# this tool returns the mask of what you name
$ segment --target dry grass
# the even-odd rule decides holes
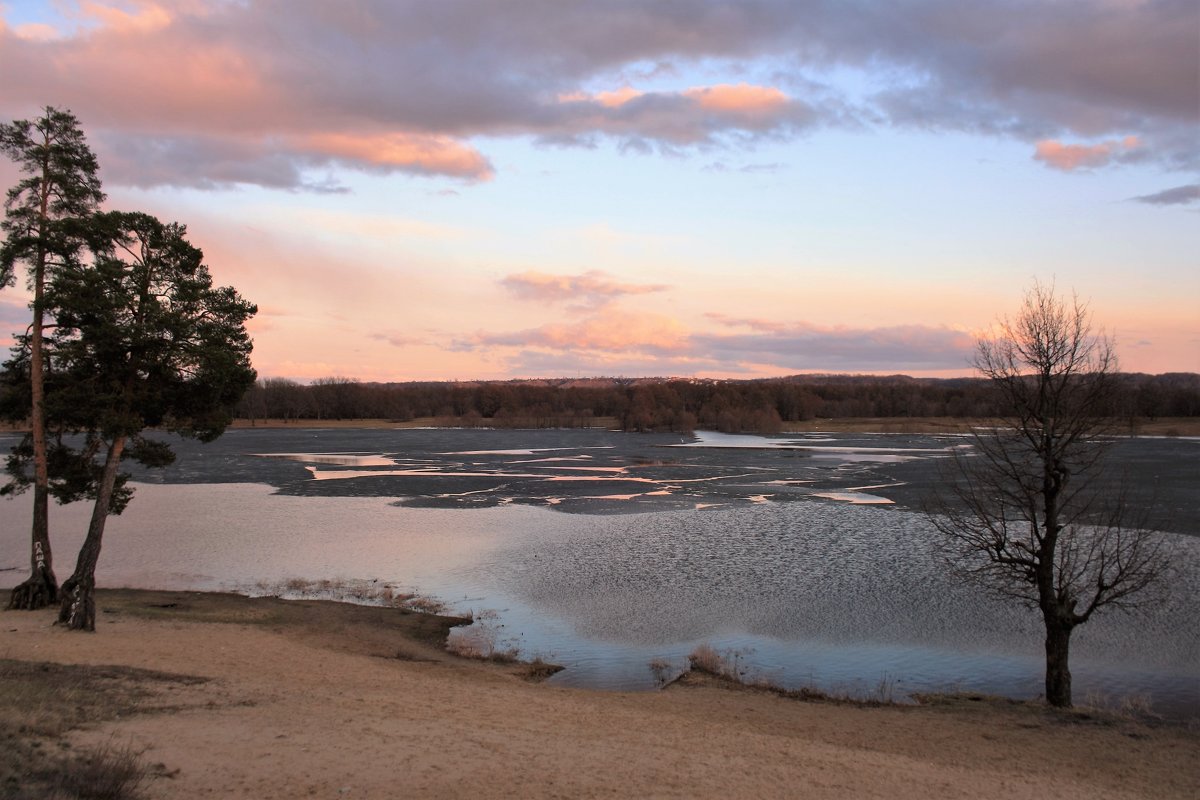
[[[473,615],[473,625],[457,628],[448,633],[445,650],[458,657],[511,666],[510,673],[530,682],[539,682],[564,669],[561,665],[551,663],[541,656],[526,659],[516,638],[503,638],[504,623],[499,622],[499,613],[493,610],[485,610]]]
[[[1148,693],[1131,693],[1114,697],[1100,691],[1089,691],[1079,709],[1082,713],[1098,713],[1104,715],[1111,715],[1127,720],[1146,722],[1158,722],[1163,718],[1153,710],[1152,696]]]
[[[473,625],[452,630],[447,638],[446,649],[451,653],[461,657],[500,663],[514,663],[520,660],[520,646],[513,640],[501,640],[504,624],[499,622],[499,613],[493,610],[485,610],[473,615]]]
[[[701,643],[689,654],[688,659],[691,670],[738,683],[748,683],[749,669],[742,661],[753,651],[733,648],[718,650],[706,643]]]
[[[681,672],[670,659],[660,658],[653,658],[648,665],[659,688],[663,688],[678,678]]]
[[[439,600],[412,592],[402,592],[393,585],[378,580],[330,579],[314,580],[299,578],[290,578],[277,583],[259,582],[253,591],[253,596],[267,596],[290,600],[319,600],[402,609],[429,614],[444,614],[448,607]]]
[[[28,798],[89,798],[117,800],[136,798],[153,773],[129,747],[110,743],[97,749],[72,752],[65,735],[71,731],[130,714],[168,708],[155,702],[159,689],[166,685],[203,683],[203,679],[124,667],[67,665],[0,659],[0,797],[24,800]]]
[[[865,696],[845,692],[832,694],[811,686],[789,689],[781,686],[765,676],[757,675],[745,661],[753,650],[731,648],[719,650],[706,643],[701,643],[688,656],[688,668],[673,677],[669,677],[672,664],[668,659],[654,659],[649,665],[661,688],[677,683],[698,684],[713,682],[728,687],[762,691],[796,700],[826,702],[871,707],[896,705],[896,681],[886,674],[882,675],[873,691]]]
[[[154,776],[153,770],[142,762],[141,755],[129,745],[119,745],[111,742],[93,750],[64,757],[55,768],[48,797],[58,800],[138,800],[144,796],[143,790]]]

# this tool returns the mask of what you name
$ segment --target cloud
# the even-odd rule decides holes
[[[118,32],[130,32],[140,34],[152,33],[168,26],[172,21],[172,14],[160,4],[143,0],[136,0],[133,4],[134,10],[130,11],[112,4],[83,0],[78,4],[82,18],[90,20],[99,27]]]
[[[616,282],[603,271],[594,270],[576,275],[556,275],[534,271],[528,271],[507,276],[500,281],[501,285],[520,299],[542,302],[558,302],[569,301],[584,307],[598,307],[622,297],[660,292],[670,288],[662,284],[637,284]]]
[[[660,353],[684,350],[688,335],[679,321],[660,315],[604,309],[581,320],[565,323],[551,323],[518,332],[494,334],[481,333],[454,343],[453,349],[464,350],[501,346],[505,347],[544,348],[571,352],[586,351],[617,353]]]
[[[428,342],[420,338],[393,332],[389,333],[381,332],[370,334],[370,338],[376,341],[383,342],[397,348],[402,348],[426,345]]]
[[[31,319],[31,313],[27,302],[17,300],[11,297],[0,296],[0,347],[9,347],[16,343],[15,335],[26,331],[30,325]],[[12,291],[4,292],[11,295]]]
[[[807,323],[783,323],[761,320],[724,318],[710,314],[727,327],[745,327],[751,330],[747,333],[705,333],[691,336],[690,347],[693,351],[707,354],[723,363],[741,363],[750,362],[775,365],[787,372],[820,371],[917,371],[959,369],[966,367],[975,346],[975,338],[967,332],[943,326],[907,325],[871,328],[823,327]]]
[[[742,82],[736,85],[722,84],[709,87],[693,87],[682,92],[683,96],[692,100],[701,108],[707,111],[749,117],[773,115],[788,105],[792,101],[778,88],[750,85]]]
[[[1137,135],[1140,155],[1181,171],[1200,166],[1200,148],[1195,138],[1200,12],[1194,0],[1036,2],[1008,0],[966,6],[955,0],[918,0],[897,4],[817,3],[774,0],[663,2],[628,0],[505,4],[502,13],[488,1],[348,0],[333,7],[323,0],[175,0],[104,2],[59,3],[61,25],[0,26],[0,73],[6,77],[0,116],[29,116],[47,101],[70,108],[110,145],[101,156],[150,150],[145,166],[130,157],[111,173],[113,182],[209,188],[241,183],[321,192],[339,188],[321,172],[334,168],[479,181],[489,178],[494,168],[471,141],[484,137],[526,137],[567,146],[593,146],[607,138],[628,153],[679,152],[800,135],[821,126],[847,125],[980,132],[1055,145],[1042,160],[1075,169],[1116,162],[1121,152],[1106,143]],[[679,83],[697,65],[715,78],[710,85]]]
[[[1130,199],[1133,201],[1154,205],[1182,205],[1200,201],[1200,184],[1190,184],[1176,187],[1147,195],[1137,196]]]
[[[1133,135],[1119,141],[1106,141],[1091,145],[1066,145],[1054,140],[1045,140],[1037,143],[1034,158],[1053,168],[1065,171],[1102,167],[1137,150],[1140,144],[1139,140]]]
[[[778,88],[743,84],[693,87],[673,92],[643,92],[627,87],[614,91],[592,94],[575,92],[562,96],[551,129],[538,131],[543,140],[564,143],[579,142],[597,134],[615,137],[624,149],[648,153],[656,146],[662,149],[716,143],[726,137],[743,138],[782,135],[814,126],[821,116],[805,102],[788,97]]]
[[[42,23],[28,23],[16,26],[11,31],[16,38],[30,41],[50,41],[59,37],[59,31],[52,26]]]
[[[818,371],[851,372],[923,372],[967,369],[976,339],[967,332],[942,326],[906,325],[871,328],[824,327],[802,322],[796,323],[706,315],[720,326],[715,330],[689,331],[679,321],[656,314],[640,314],[606,309],[585,319],[568,323],[553,323],[525,330],[506,333],[482,333],[454,343],[452,349],[506,353],[521,374],[544,374],[551,365],[561,365],[568,375],[582,370],[602,374],[777,374]],[[605,369],[603,365],[624,365],[624,370]]]
[[[640,377],[660,377],[701,376],[716,370],[721,366],[708,359],[696,359],[684,357],[656,356],[644,357],[598,353],[565,353],[553,351],[521,350],[509,357],[506,366],[510,373],[527,376],[561,377],[582,376]],[[739,374],[744,370],[728,370],[721,371],[722,375]]]
[[[385,173],[395,171],[435,174],[486,181],[493,173],[492,166],[478,151],[444,136],[417,135],[404,133],[370,136],[358,136],[341,133],[327,133],[306,137],[299,145],[314,158],[325,157],[352,166],[371,168]]]

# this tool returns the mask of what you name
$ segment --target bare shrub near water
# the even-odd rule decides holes
[[[657,685],[661,688],[665,686],[678,677],[678,673],[677,669],[669,659],[658,657],[651,660],[648,665],[651,672]]]
[[[1104,712],[1128,719],[1145,721],[1162,719],[1160,715],[1155,712],[1152,696],[1149,692],[1135,692],[1114,697],[1100,690],[1092,690],[1086,694],[1083,707],[1091,710]]]
[[[520,657],[520,647],[512,640],[501,640],[502,630],[505,626],[499,622],[499,613],[493,610],[485,610],[473,615],[474,622],[471,626],[453,629],[448,636],[446,646],[447,651],[461,657],[508,663],[518,661]]]
[[[740,683],[745,683],[749,670],[744,667],[743,659],[754,651],[747,649],[730,648],[718,650],[706,643],[701,643],[687,656],[691,670]]]
[[[251,596],[270,596],[288,599],[326,600],[355,604],[399,608],[422,613],[439,614],[446,612],[446,605],[439,600],[412,592],[400,591],[393,585],[377,580],[344,580],[289,578],[277,583],[259,582]]]
[[[794,689],[785,688],[767,677],[755,674],[745,663],[745,658],[753,653],[752,649],[727,648],[719,650],[707,643],[701,643],[688,656],[688,671],[704,674],[739,685],[773,693],[787,698],[808,701],[847,703],[865,706],[896,705],[896,679],[885,673],[880,678],[872,692],[842,692],[830,693],[809,685]],[[655,658],[649,665],[661,687],[668,684],[680,676],[668,678],[671,662],[664,658]]]
[[[875,688],[873,695],[870,700],[886,705],[891,705],[895,703],[895,698],[896,680],[885,672],[880,678]]]

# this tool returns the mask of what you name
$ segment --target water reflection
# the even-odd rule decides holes
[[[127,513],[112,519],[99,572],[101,584],[172,588],[245,589],[285,579],[373,579],[438,596],[463,612],[494,608],[525,653],[546,655],[570,666],[555,681],[612,688],[652,688],[651,658],[681,663],[698,642],[740,650],[757,673],[788,685],[813,685],[835,691],[868,691],[886,676],[902,691],[956,687],[1031,697],[1040,692],[1041,634],[1035,615],[962,586],[941,571],[933,529],[922,515],[908,512],[936,474],[935,459],[962,440],[927,436],[864,439],[828,437],[839,458],[808,458],[794,448],[671,448],[679,437],[641,437],[599,432],[424,431],[235,431],[208,447],[183,443],[177,465],[162,473],[141,473],[137,496]],[[1160,708],[1200,716],[1200,539],[1175,535],[1176,571],[1169,601],[1133,618],[1117,614],[1098,617],[1076,633],[1072,664],[1078,694],[1150,692]],[[1154,479],[1160,500],[1182,510],[1179,519],[1194,525],[1199,449],[1177,442],[1123,444],[1122,457]],[[29,505],[20,499],[0,501],[0,569],[24,569]],[[54,508],[53,521],[58,552],[73,553],[86,529],[86,507]],[[862,462],[849,458],[871,445],[903,460]],[[856,505],[865,495],[894,503]]]

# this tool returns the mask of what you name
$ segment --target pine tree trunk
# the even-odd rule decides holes
[[[95,631],[94,575],[101,548],[103,533],[109,513],[110,504],[125,442],[125,436],[117,436],[109,447],[87,535],[80,551],[74,573],[63,584],[61,593],[62,598],[58,621],[72,630]]]
[[[1049,704],[1056,707],[1068,708],[1072,706],[1071,674],[1069,668],[1069,642],[1072,629],[1068,626],[1047,620],[1045,648],[1046,654],[1045,691],[1046,700]]]
[[[48,491],[43,487],[35,485],[31,555],[31,574],[28,579],[13,589],[11,593],[8,608],[22,610],[32,610],[46,607],[58,602],[58,584],[52,568],[47,519],[48,505]]]
[[[31,610],[45,607],[58,601],[58,586],[52,567],[52,557],[48,532],[49,483],[45,419],[43,330],[44,318],[42,306],[44,290],[46,253],[40,245],[34,272],[34,311],[31,329],[31,352],[30,367],[31,389],[31,427],[34,463],[34,481],[31,541],[31,577],[15,588],[10,597],[9,608]],[[46,198],[42,199],[42,219],[46,217]]]

